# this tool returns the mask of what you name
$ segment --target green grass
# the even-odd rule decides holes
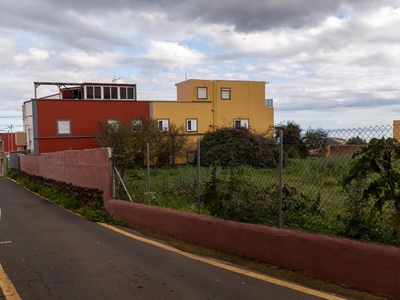
[[[91,221],[123,226],[127,224],[119,219],[115,217],[109,215],[106,211],[102,203],[97,202],[93,202],[87,205],[82,205],[76,198],[65,195],[61,193],[53,187],[49,186],[44,186],[37,183],[27,178],[23,177],[18,177],[18,174],[15,172],[11,172],[7,174],[8,178],[14,179],[17,183],[31,191],[54,203],[71,211],[77,213],[81,215],[85,218]]]
[[[396,245],[400,245],[400,236],[393,234],[392,221],[393,207],[389,202],[381,213],[373,211],[373,201],[369,203],[363,203],[363,212],[361,220],[358,212],[350,209],[356,195],[361,195],[358,190],[347,192],[342,187],[343,177],[347,174],[351,156],[340,157],[322,157],[314,159],[290,159],[282,174],[283,184],[293,188],[293,192],[286,204],[287,208],[283,215],[283,227],[296,229],[309,232],[337,236],[342,236],[369,241]],[[234,170],[234,181],[235,191],[231,193],[223,205],[223,212],[217,216],[248,222],[277,226],[278,213],[277,208],[278,197],[274,190],[279,185],[279,170],[263,169],[256,169],[245,165]],[[173,209],[197,213],[197,167],[188,165],[171,168],[151,168],[151,183],[150,204]],[[134,202],[148,203],[147,169],[127,170],[124,180]],[[205,205],[206,200],[204,193],[212,177],[212,167],[202,167],[200,171],[201,197],[201,214],[215,215],[215,210],[210,212],[210,206]],[[229,192],[229,181],[232,175],[232,170],[228,169],[217,168],[216,175],[219,181],[218,194],[223,195]],[[122,192],[120,198],[127,199]],[[357,221],[356,225],[352,224]]]

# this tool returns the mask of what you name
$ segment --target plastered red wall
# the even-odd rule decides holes
[[[142,117],[150,118],[150,102],[140,101],[115,101],[93,100],[36,100],[37,121],[39,154],[43,153],[67,150],[80,150],[98,147],[92,137],[99,132],[99,126],[97,121],[105,122],[109,120],[117,119],[121,121],[129,122],[132,119]],[[71,134],[61,135],[57,134],[57,120],[71,120]]]
[[[94,188],[103,191],[106,208],[112,193],[112,175],[110,159],[111,157],[111,150],[108,148],[98,148],[79,151],[63,151],[51,153],[45,153],[40,156],[31,156],[19,155],[20,165],[20,170],[26,173],[71,184],[82,187]]]
[[[3,141],[3,144],[4,152],[8,152],[17,151],[18,145],[17,147],[15,133],[0,133],[0,139],[4,140]]]
[[[297,271],[327,280],[361,289],[386,296],[400,298],[400,248],[338,238],[264,226],[223,220],[217,218],[117,200],[110,200],[108,207],[110,213],[124,220],[130,224],[142,227],[152,231],[172,236],[178,239],[205,246],[274,265]]]

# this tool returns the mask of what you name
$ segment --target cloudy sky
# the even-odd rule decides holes
[[[325,129],[354,128],[392,124],[393,119],[400,119],[400,0],[249,0],[245,1],[233,0],[68,0],[0,0],[0,131],[8,130],[11,124],[14,130],[22,130],[20,117],[22,103],[34,97],[33,81],[85,82],[111,82],[113,78],[123,77],[119,82],[137,83],[139,100],[176,99],[176,83],[188,78],[254,80],[266,81],[266,97],[274,99],[275,123],[294,121],[304,129],[321,127]],[[52,93],[44,87],[39,91]]]

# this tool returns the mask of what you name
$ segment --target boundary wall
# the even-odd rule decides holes
[[[162,234],[166,234],[178,239],[256,260],[293,270],[327,280],[361,289],[386,296],[400,298],[400,248],[339,238],[265,226],[224,220],[212,217],[118,200],[111,199],[109,204],[111,214],[115,215],[129,223]]]
[[[169,235],[175,238],[196,244],[235,254],[247,258],[264,262],[334,282],[346,285],[389,297],[400,298],[400,248],[339,238],[265,226],[223,220],[209,216],[201,215],[119,200],[111,199],[112,189],[112,171],[110,161],[111,150],[105,148],[79,151],[68,151],[43,154],[39,156],[28,156],[20,155],[20,169],[26,173],[72,184],[83,187],[95,188],[102,190],[106,209],[110,214],[118,217],[132,225],[137,226],[159,233]]]
[[[93,188],[103,191],[103,198],[106,209],[112,194],[112,182],[111,149],[107,148],[96,148],[98,149],[76,150],[64,151],[49,153],[44,153],[39,156],[31,156],[19,155],[19,169],[28,174],[42,177],[82,187]]]
[[[325,149],[326,153],[325,156],[333,156],[338,157],[336,156],[352,155],[363,147],[367,146],[363,144],[360,145],[331,145],[327,146],[326,151]]]

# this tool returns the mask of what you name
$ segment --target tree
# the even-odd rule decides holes
[[[147,143],[149,143],[150,149],[150,159],[152,163],[157,165],[170,164],[175,158],[184,156],[185,154],[188,137],[185,135],[182,127],[178,127],[172,123],[167,131],[159,129],[157,120],[142,118],[137,120],[133,120],[129,123],[122,121],[112,124],[105,122],[98,121],[100,131],[95,136],[95,140],[100,147],[109,147],[113,149],[113,159],[115,164],[120,168],[122,173],[129,168],[146,166],[147,161]]]
[[[392,217],[392,227],[397,234],[400,234],[400,172],[397,167],[400,161],[400,144],[396,139],[390,138],[384,138],[378,139],[374,138],[369,141],[366,147],[364,147],[353,155],[353,160],[350,166],[350,170],[348,175],[345,179],[343,184],[345,188],[356,180],[363,180],[368,183],[362,194],[364,201],[375,200],[375,207],[378,211],[382,211],[383,206],[388,202],[393,202],[394,206],[394,211]]]
[[[238,128],[232,127],[223,127],[214,131],[210,131],[205,134],[201,141],[201,164],[206,166],[215,165],[219,165],[223,167],[235,167],[241,165],[247,165],[258,168],[277,168],[279,160],[279,150],[274,140],[266,134],[262,134],[254,132],[249,129],[242,127]]]
[[[367,144],[366,140],[361,138],[358,136],[354,137],[353,137],[349,139],[348,140],[346,143],[348,145],[354,145]]]
[[[279,142],[280,134],[280,130],[284,131],[283,132],[283,149],[287,154],[289,158],[303,158],[308,156],[308,152],[307,147],[303,139],[301,134],[302,130],[300,126],[293,121],[288,121],[286,124],[282,123],[274,126],[275,132],[275,139]]]
[[[303,140],[308,151],[313,150],[323,151],[325,149],[327,142],[328,134],[326,131],[319,127],[320,128],[314,129],[309,128],[305,134],[303,138]]]

